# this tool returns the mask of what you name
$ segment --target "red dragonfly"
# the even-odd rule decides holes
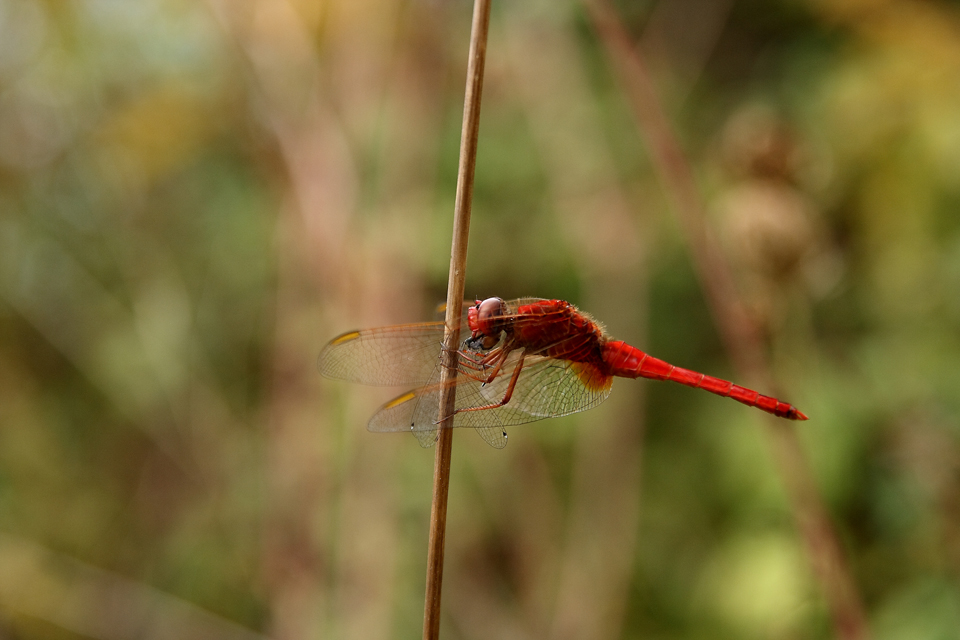
[[[565,301],[528,298],[506,301],[493,296],[468,308],[466,323],[469,334],[457,351],[456,406],[452,426],[475,428],[492,447],[501,448],[507,444],[505,427],[583,411],[595,407],[608,397],[614,377],[669,380],[727,397],[786,419],[807,421],[807,416],[790,404],[717,378],[669,364],[621,341],[612,340],[590,316]],[[438,434],[443,321],[392,326],[345,333],[332,340],[321,352],[317,364],[323,376],[374,385],[419,385],[385,404],[372,416],[367,429],[376,432],[412,431],[424,448],[432,446]]]

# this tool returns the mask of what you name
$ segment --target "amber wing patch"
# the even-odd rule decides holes
[[[599,392],[605,392],[611,387],[612,381],[612,377],[603,374],[595,365],[587,363],[572,363],[571,368],[576,374],[578,378],[588,390]]]

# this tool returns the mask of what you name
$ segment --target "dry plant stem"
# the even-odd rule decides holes
[[[696,269],[726,347],[740,372],[748,371],[753,382],[759,378],[758,373],[764,369],[762,351],[758,331],[740,305],[733,277],[715,242],[711,242],[704,224],[699,195],[691,170],[679,145],[675,139],[646,66],[607,0],[583,0],[589,11],[595,27],[619,72],[667,195],[673,205],[691,249]]]
[[[607,0],[583,0],[597,31],[619,72],[633,106],[639,127],[647,140],[656,167],[689,242],[696,269],[724,342],[738,372],[744,378],[772,388],[772,377],[757,329],[744,313],[729,265],[708,233],[698,192],[693,176],[660,103],[654,84],[639,53]],[[813,567],[831,611],[837,635],[842,638],[861,640],[869,636],[860,598],[843,557],[840,546],[814,482],[794,427],[781,421],[766,420],[767,435]]]
[[[439,637],[441,590],[445,542],[445,529],[452,445],[452,424],[455,405],[455,387],[452,383],[457,376],[457,359],[456,352],[459,342],[459,329],[464,291],[466,260],[478,136],[482,86],[491,0],[475,0],[470,39],[455,209],[452,246],[446,305],[444,347],[442,356],[444,360],[441,381],[443,391],[439,406],[440,426],[435,458],[433,495],[428,548],[423,640],[434,640]]]

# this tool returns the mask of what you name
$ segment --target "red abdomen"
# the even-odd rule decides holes
[[[792,405],[724,380],[675,366],[656,358],[622,341],[609,341],[602,346],[602,357],[608,368],[610,375],[632,378],[644,377],[652,379],[673,381],[695,388],[700,388],[715,394],[731,398],[748,406],[755,407],[779,417],[796,420],[807,420],[806,416]]]

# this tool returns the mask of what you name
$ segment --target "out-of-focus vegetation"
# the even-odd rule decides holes
[[[326,339],[355,326],[422,320],[445,294],[470,7],[463,0],[81,0],[0,0],[0,638],[408,638],[420,633],[432,456],[411,438],[367,434],[365,419],[393,390],[353,388],[319,378],[313,360]],[[960,8],[946,0],[650,0],[618,3],[621,14],[647,56],[751,311],[766,327],[781,394],[811,416],[800,434],[877,638],[960,638]],[[514,429],[507,449],[495,452],[472,432],[455,434],[442,631],[447,638],[830,638],[834,632],[757,421],[760,413],[686,387],[618,380],[611,400],[592,412]],[[683,243],[608,61],[577,2],[495,2],[487,65],[467,289],[469,294],[568,298],[604,321],[610,332],[677,364],[728,377],[731,373]]]

